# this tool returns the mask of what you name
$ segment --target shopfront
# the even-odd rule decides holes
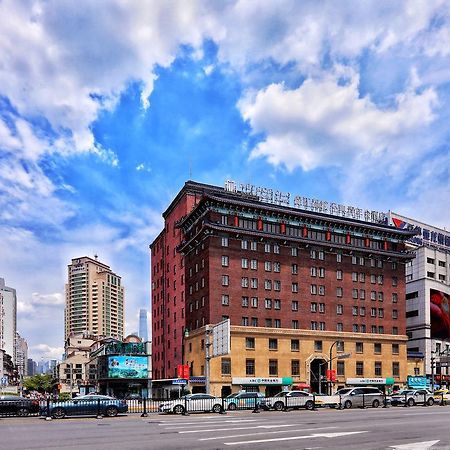
[[[242,390],[248,392],[259,392],[263,393],[267,396],[272,396],[284,390],[288,390],[293,384],[293,378],[291,377],[274,378],[250,377],[233,377],[232,379],[233,391],[237,391]]]
[[[346,378],[346,386],[366,386],[377,387],[382,391],[386,393],[396,388],[394,385],[395,381],[394,378],[389,377],[387,378]]]

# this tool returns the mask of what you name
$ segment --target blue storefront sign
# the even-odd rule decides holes
[[[429,387],[430,383],[428,379],[424,376],[408,376],[407,379],[407,384],[409,388],[418,389],[424,389],[428,387]]]
[[[187,382],[187,380],[183,379],[173,379],[172,382],[172,384],[177,385],[185,385]]]

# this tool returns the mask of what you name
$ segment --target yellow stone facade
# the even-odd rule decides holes
[[[406,383],[408,372],[406,344],[407,337],[394,335],[334,332],[254,327],[231,326],[231,352],[228,356],[211,358],[210,363],[210,394],[221,396],[225,392],[236,392],[242,389],[241,385],[233,383],[233,378],[240,377],[269,378],[291,377],[294,385],[304,384],[312,385],[311,363],[321,364],[320,372],[325,376],[330,353],[330,347],[337,341],[342,341],[345,346],[338,349],[336,344],[332,349],[332,368],[336,370],[338,361],[344,362],[344,374],[337,374],[334,390],[345,385],[348,378],[394,378],[395,386],[400,386]],[[205,353],[207,340],[204,327],[193,332],[185,340],[185,362],[191,365],[191,376],[197,377],[206,375]],[[231,374],[222,374],[222,358],[229,358],[231,365]],[[254,376],[246,373],[246,363],[248,359],[253,359],[255,368]],[[277,373],[269,374],[269,360],[277,360]],[[299,361],[299,374],[292,374],[292,360]],[[375,363],[381,363],[381,375],[375,373]],[[269,340],[276,339],[276,349],[269,348]],[[299,342],[298,350],[291,349],[292,340]],[[345,353],[351,353],[350,357],[341,360],[336,357]],[[247,338],[254,339],[254,348],[249,348]],[[356,371],[357,362],[363,365],[363,373]],[[266,385],[259,385],[258,390],[267,394]],[[393,373],[393,363],[398,363],[398,375]],[[316,341],[322,341],[322,350],[318,350]],[[277,389],[281,390],[281,386],[271,388],[271,393]]]

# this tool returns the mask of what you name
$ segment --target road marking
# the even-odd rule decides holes
[[[392,448],[398,450],[427,450],[435,444],[439,442],[439,440],[435,440],[433,441],[429,441],[419,442],[392,446],[389,448]]]
[[[256,443],[273,442],[306,439],[322,437],[331,438],[356,434],[365,433],[368,431],[355,431],[353,432],[348,432],[326,433],[320,433],[304,436],[297,436],[281,438],[275,438],[256,440],[245,441],[231,442],[229,443],[225,442],[224,444],[229,446],[234,445],[240,445]]]
[[[206,426],[205,425],[204,423],[194,422],[178,422],[174,423],[168,422],[163,422],[165,423],[160,423],[159,426],[166,426],[174,424],[172,428],[183,428],[188,425],[192,425],[202,427]],[[220,424],[227,423],[234,423],[251,422],[255,422],[259,421],[257,419],[237,420],[225,420],[221,419],[223,420],[218,420],[213,422],[209,422],[208,425]]]
[[[279,425],[267,425],[253,426],[251,425],[243,427],[224,428],[212,429],[211,428],[207,429],[193,430],[181,431],[177,432],[180,434],[195,433],[217,431],[231,431],[235,430],[256,429],[254,428],[261,429],[269,429],[278,428],[293,427],[298,425],[296,424],[281,424]]]
[[[268,431],[266,432],[264,431],[260,433],[250,433],[237,435],[233,435],[221,436],[217,437],[203,438],[199,439],[199,441],[204,441],[215,440],[231,438],[244,437],[261,435],[286,433],[290,433],[297,430],[278,430],[276,431]],[[302,431],[310,431],[317,430],[330,429],[334,429],[338,427],[320,427],[318,428],[302,429]]]

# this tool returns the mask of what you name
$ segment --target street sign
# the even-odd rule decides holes
[[[172,384],[177,385],[183,385],[187,384],[187,380],[183,379],[173,379],[172,382]]]
[[[177,368],[177,374],[178,378],[185,379],[189,379],[189,365],[178,365]]]
[[[336,381],[336,370],[332,369],[328,369],[326,372],[326,379],[328,379],[330,381]]]

